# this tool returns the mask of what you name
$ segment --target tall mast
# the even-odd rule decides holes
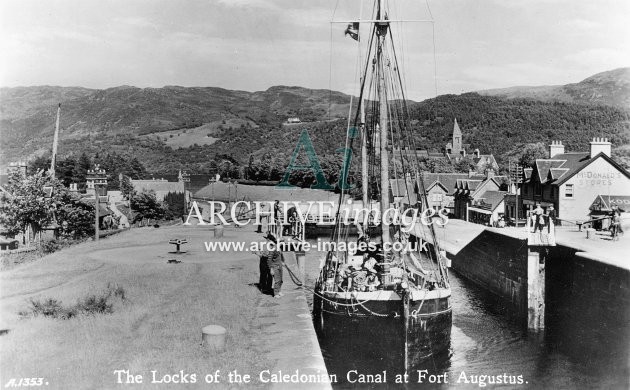
[[[380,157],[381,183],[380,206],[381,217],[389,205],[389,174],[388,151],[388,116],[387,97],[385,88],[385,76],[384,55],[383,51],[385,42],[385,37],[390,23],[385,22],[384,0],[380,0],[379,7],[377,27],[378,39],[377,57],[378,87],[379,113],[380,135]],[[381,219],[383,246],[391,242],[389,227]]]
[[[55,177],[55,168],[57,151],[58,141],[59,130],[60,116],[60,109],[61,105],[59,102],[57,112],[55,130],[54,134],[52,154],[50,172],[52,178],[54,179]]]
[[[361,170],[362,192],[363,207],[367,208],[369,203],[368,192],[368,167],[367,144],[367,133],[365,123],[365,112],[364,107],[363,100],[362,98],[360,102],[361,114],[361,121],[360,125],[361,133]]]

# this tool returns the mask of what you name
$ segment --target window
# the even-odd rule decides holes
[[[565,187],[565,197],[568,198],[572,198],[573,196],[573,184],[566,184]]]
[[[438,193],[439,194],[433,194],[433,199],[431,199],[435,202],[441,202],[443,199],[443,195]]]
[[[540,183],[536,182],[535,184],[534,191],[534,195],[537,196],[542,196],[542,191],[543,193],[542,185],[541,187]]]

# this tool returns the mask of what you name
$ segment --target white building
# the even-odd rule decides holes
[[[630,195],[630,173],[622,167],[611,158],[611,143],[606,138],[595,138],[590,143],[590,150],[586,152],[565,152],[564,144],[555,140],[549,147],[549,157],[545,159],[538,159],[533,167],[524,169],[524,180],[521,186],[520,206],[525,214],[529,210],[533,210],[538,203],[545,209],[553,205],[557,211],[557,217],[563,220],[574,222],[589,220],[590,207],[598,195]]]

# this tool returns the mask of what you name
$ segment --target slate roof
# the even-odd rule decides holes
[[[390,179],[390,188],[394,197],[402,197],[406,200],[408,200],[409,204],[413,204],[417,203],[417,196],[415,192],[415,183],[410,180],[405,181],[404,179]],[[407,199],[407,193],[410,196]]]
[[[525,181],[538,180],[543,184],[561,185],[598,158],[603,158],[610,163],[627,177],[630,178],[630,173],[604,153],[600,153],[592,158],[589,152],[573,152],[571,153],[564,153],[555,155],[552,159],[537,159],[534,168],[535,169],[527,168],[523,170]],[[536,176],[533,175],[535,170]]]
[[[495,181],[495,182],[499,187],[503,186],[506,186],[506,188],[509,184],[509,177],[504,175],[496,175],[498,176],[493,176],[491,179]]]
[[[237,196],[239,200],[245,199],[247,201],[272,201],[276,200],[283,201],[339,201],[339,195],[331,191],[313,189],[291,188],[279,188],[275,186],[268,186],[239,184],[235,185],[222,182],[215,182],[204,187],[194,194],[194,198],[201,199],[221,201],[233,201]]]
[[[472,159],[475,164],[479,166],[481,162],[481,164],[485,163],[490,164],[497,167],[497,163],[495,157],[491,154],[480,154],[479,157],[473,157]]]
[[[489,190],[482,194],[478,199],[483,199],[483,204],[491,205],[489,210],[494,211],[504,199],[504,195],[508,193],[505,191],[497,191]]]
[[[536,171],[538,175],[538,179],[541,183],[545,183],[548,181],[548,177],[551,169],[556,169],[560,168],[565,164],[566,160],[557,159],[554,155],[554,159],[538,159],[535,161]]]
[[[486,177],[482,175],[474,175],[470,177],[465,173],[423,173],[423,178],[427,191],[439,182],[442,185],[451,193],[455,190],[456,186],[458,180],[467,180],[471,179],[476,180],[482,180]]]
[[[416,150],[395,150],[392,154],[394,158],[400,157],[401,154],[408,159],[420,158],[429,159],[441,159],[446,158],[443,153],[435,151],[431,151],[424,149],[418,149]]]
[[[163,192],[184,193],[184,187],[183,182],[170,182],[163,179],[157,180],[130,180],[135,190],[139,192],[152,190],[156,192]]]
[[[482,182],[482,180],[464,179],[458,179],[456,182],[456,186],[455,188],[459,190],[468,190],[472,192],[477,189],[477,188]]]

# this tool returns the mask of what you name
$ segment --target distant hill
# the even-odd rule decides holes
[[[421,124],[416,133],[422,137],[422,144],[429,148],[440,149],[450,140],[453,127],[453,118],[457,118],[465,143],[469,143],[471,150],[479,148],[482,153],[493,153],[501,164],[518,155],[524,145],[531,143],[540,143],[547,145],[553,140],[563,141],[568,151],[587,151],[592,137],[605,137],[610,139],[613,144],[613,155],[622,156],[626,166],[630,166],[630,115],[630,111],[613,106],[554,102],[547,102],[521,98],[508,99],[491,96],[483,96],[476,93],[466,93],[459,95],[444,95],[412,105],[412,116],[419,119]]]
[[[190,88],[171,86],[160,88],[141,88],[122,86],[103,90],[69,87],[36,86],[38,87],[0,88],[0,148],[3,152],[1,164],[6,164],[8,158],[14,159],[20,156],[44,153],[51,148],[57,104],[62,103],[61,128],[61,138],[64,142],[73,141],[87,137],[110,137],[128,135],[161,137],[167,144],[175,147],[210,144],[214,143],[222,131],[241,126],[249,132],[255,132],[260,125],[276,125],[291,117],[300,117],[304,122],[324,120],[347,115],[349,96],[336,92],[284,86],[276,86],[260,92],[233,91],[219,88],[205,87]],[[178,142],[172,139],[179,134],[188,134]]]
[[[91,155],[114,153],[129,160],[136,158],[153,174],[176,174],[179,169],[187,169],[194,173],[211,173],[225,158],[245,166],[252,157],[273,156],[284,169],[302,130],[307,128],[319,156],[328,155],[331,161],[341,156],[335,151],[344,146],[345,130],[350,97],[340,92],[284,86],[277,86],[258,92],[235,91],[209,87],[186,87],[140,88],[125,86],[101,90],[76,87],[32,87],[0,88],[0,168],[12,161],[50,154],[57,104],[62,103],[61,130],[59,152],[61,156],[86,152]],[[410,112],[418,147],[439,152],[451,138],[453,118],[457,118],[466,142],[485,153],[494,153],[500,164],[519,152],[524,144],[562,140],[569,150],[586,150],[589,140],[596,136],[612,138],[615,153],[630,165],[630,108],[609,102],[628,100],[628,68],[593,75],[580,83],[557,87],[528,87],[527,94],[517,87],[499,92],[468,93],[460,95],[444,95],[421,102],[410,102]],[[303,123],[288,126],[285,122],[290,117],[299,117]]]
[[[630,68],[621,68],[600,73],[574,84],[547,86],[520,86],[479,91],[479,95],[494,96],[511,99],[518,98],[524,98],[538,100],[546,102],[557,102],[591,104],[611,105],[630,109]]]

